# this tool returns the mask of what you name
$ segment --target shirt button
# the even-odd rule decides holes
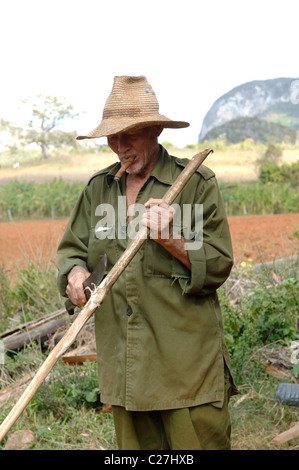
[[[126,312],[127,316],[131,316],[132,312],[132,310],[130,306],[129,307],[128,305],[127,310]]]
[[[123,233],[123,234],[127,232],[127,227],[126,226],[122,226],[121,229],[121,233]]]

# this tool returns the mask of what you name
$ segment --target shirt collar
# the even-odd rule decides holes
[[[158,159],[152,171],[150,176],[155,178],[159,181],[163,183],[168,185],[172,185],[174,180],[172,174],[171,169],[171,165],[166,164],[170,161],[171,158],[168,153],[166,149],[160,145],[159,144],[160,150],[160,154]]]
[[[110,187],[114,179],[114,177],[119,169],[120,167],[120,162],[116,162],[115,164],[110,167],[109,166],[109,171],[106,170],[107,174],[106,175],[106,181],[108,186]]]

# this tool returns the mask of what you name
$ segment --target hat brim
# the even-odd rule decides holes
[[[76,140],[90,139],[94,138],[107,137],[118,133],[125,132],[131,129],[135,128],[139,128],[151,126],[156,125],[162,125],[166,128],[184,128],[190,125],[188,122],[182,121],[175,121],[171,120],[164,116],[159,114],[154,116],[147,116],[143,118],[138,119],[134,118],[117,119],[103,119],[100,125],[87,134],[77,136]]]

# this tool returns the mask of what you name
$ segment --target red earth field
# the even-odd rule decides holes
[[[229,217],[229,223],[232,237],[235,261],[237,264],[250,258],[256,263],[271,261],[294,255],[298,252],[299,244],[298,238],[294,237],[294,233],[299,231],[299,213],[295,214],[286,214],[274,215]],[[13,270],[16,265],[24,267],[31,261],[42,261],[55,263],[55,254],[57,246],[66,224],[67,220],[36,220],[30,221],[0,223],[0,261],[5,268]]]

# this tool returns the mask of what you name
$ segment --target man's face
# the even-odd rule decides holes
[[[157,139],[163,129],[161,126],[152,126],[136,130],[132,130],[122,133],[115,134],[108,137],[108,144],[112,151],[117,154],[121,163],[125,163],[128,158],[135,157],[134,161],[127,170],[128,174],[141,175],[146,174],[147,170],[155,164],[159,152],[158,141]]]

